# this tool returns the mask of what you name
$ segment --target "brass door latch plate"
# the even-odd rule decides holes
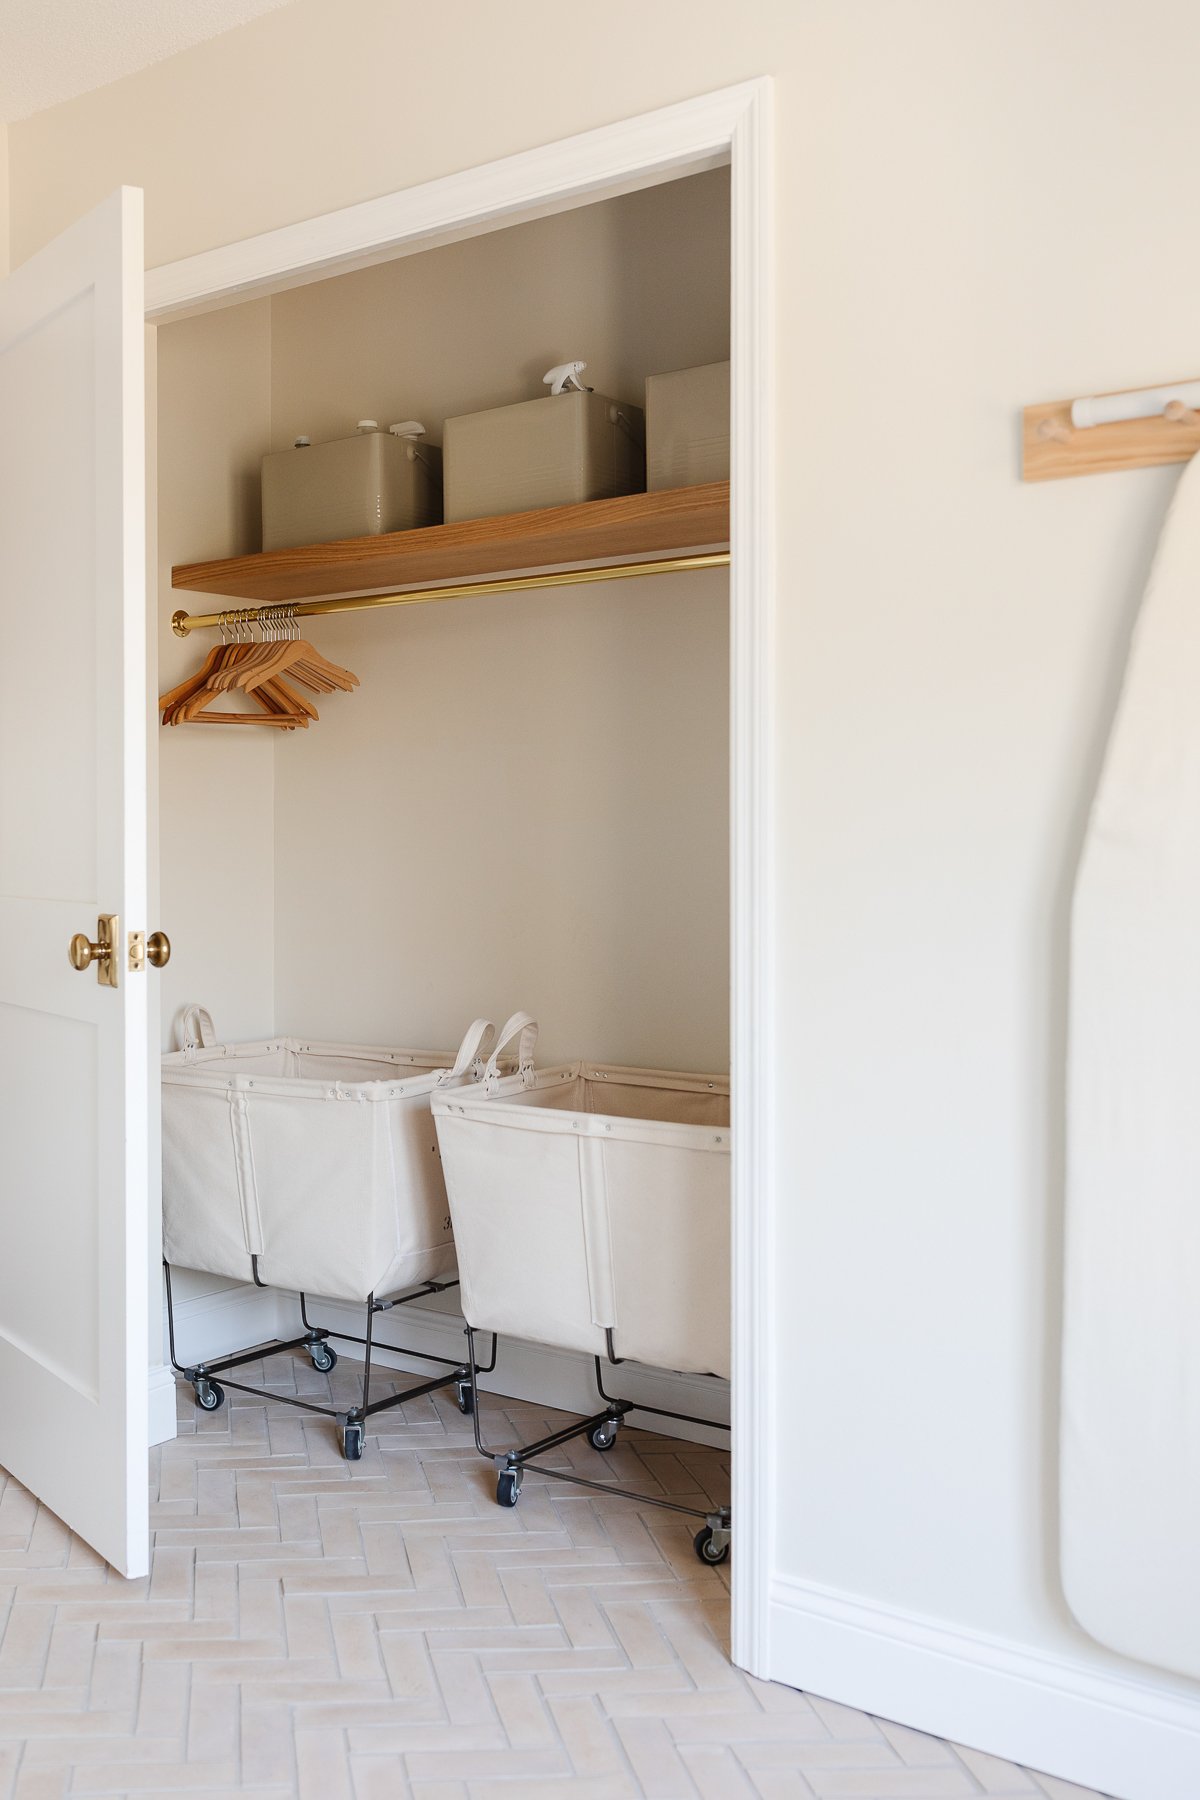
[[[164,932],[156,931],[147,938],[144,932],[137,931],[128,933],[128,964],[131,971],[141,972],[147,964],[161,970],[169,961],[171,954],[170,940]]]

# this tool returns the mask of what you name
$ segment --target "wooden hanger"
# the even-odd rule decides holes
[[[209,678],[221,665],[223,653],[232,646],[225,644],[213,646],[201,668],[172,690],[159,697],[159,707],[164,712],[163,724],[174,722],[166,716],[180,704],[201,689]]]
[[[243,644],[224,644],[213,648],[199,671],[159,699],[165,725],[183,722],[264,724],[287,729],[307,726],[316,713],[315,708],[286,684],[271,682],[253,694],[259,710],[255,712],[218,714],[206,710],[221,691],[214,684],[221,673],[238,664],[254,646]]]
[[[231,668],[221,670],[214,678],[214,685],[221,689],[236,687],[251,692],[262,683],[288,671],[312,690],[318,692],[349,691],[360,684],[357,676],[327,659],[305,640],[297,639],[278,644],[255,647],[268,654],[249,657]]]
[[[319,719],[317,708],[282,677],[286,670],[314,692],[348,691],[359,684],[356,676],[322,656],[311,644],[299,639],[279,642],[221,644],[211,650],[200,669],[159,700],[164,724],[195,723],[265,725],[283,729],[307,728],[310,721]],[[214,699],[238,688],[256,702],[257,711],[231,712],[210,710]]]
[[[308,728],[311,720],[320,719],[317,710],[308,699],[282,680],[264,682],[253,690],[252,697],[259,702],[267,713],[277,715],[286,728]],[[228,722],[230,717],[246,722],[259,723],[258,714],[242,713],[231,715],[217,715],[202,709],[196,716],[196,722]]]

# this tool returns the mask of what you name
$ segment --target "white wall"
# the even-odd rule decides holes
[[[397,611],[371,618],[330,619],[313,632],[324,650],[362,676],[359,691],[322,704],[320,725],[276,741],[276,1021],[279,1029],[340,1040],[451,1046],[478,1013],[500,1019],[521,1005],[543,1020],[542,1053],[707,1070],[728,1069],[728,582],[720,573]],[[728,172],[721,170],[276,296],[270,306],[274,445],[346,434],[359,416],[424,419],[437,443],[445,415],[544,394],[540,377],[550,364],[579,353],[597,390],[640,405],[647,372],[721,359],[729,355]]]
[[[1016,414],[1022,402],[1195,373],[1200,249],[1189,230],[1200,118],[1178,95],[1200,47],[1200,21],[1190,0],[911,0],[904,6],[831,0],[610,4],[571,14],[572,80],[553,73],[563,14],[550,0],[426,11],[419,31],[388,0],[301,1],[237,34],[11,129],[14,247],[20,257],[121,179],[147,185],[151,260],[164,260],[763,72],[777,77],[781,361],[779,586],[779,1057],[786,1097],[773,1146],[785,1202],[779,1225],[778,1671],[1016,1755],[1049,1745],[1057,1772],[1139,1798],[1196,1792],[1197,1690],[1118,1663],[1071,1626],[1057,1584],[1054,1501],[1067,891],[1131,619],[1173,477],[1170,470],[1024,488],[1017,479]],[[959,1704],[957,1675],[1014,1654],[1021,1678],[981,1709]],[[1085,1691],[1125,1730],[1120,1754],[1074,1720]],[[896,1660],[925,1620],[939,1649],[905,1686]],[[1180,1730],[1143,1756],[1143,1721],[1176,1697]],[[849,1605],[852,1652],[838,1662],[820,1618]]]

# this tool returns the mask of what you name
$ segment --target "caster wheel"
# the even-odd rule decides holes
[[[518,1501],[520,1490],[520,1475],[518,1471],[507,1469],[500,1472],[497,1481],[496,1502],[503,1507],[515,1507]]]
[[[209,1378],[201,1378],[196,1381],[194,1389],[195,1403],[201,1409],[207,1411],[217,1411],[225,1402],[225,1392],[219,1383]]]
[[[590,1429],[588,1433],[588,1441],[594,1449],[604,1452],[611,1450],[617,1440],[618,1423],[614,1420],[606,1420]]]
[[[474,1396],[472,1386],[469,1380],[457,1380],[454,1385],[455,1397],[460,1413],[466,1416],[472,1415],[474,1411]]]
[[[728,1540],[718,1545],[714,1545],[714,1534],[711,1527],[705,1526],[694,1537],[694,1548],[697,1556],[704,1563],[715,1566],[721,1565],[728,1561],[730,1553],[730,1544]]]
[[[360,1422],[350,1422],[342,1428],[342,1454],[348,1462],[362,1459],[364,1444],[364,1428]]]
[[[329,1345],[322,1341],[313,1344],[309,1351],[312,1364],[315,1370],[325,1373],[330,1372],[336,1365],[338,1360],[336,1351]]]

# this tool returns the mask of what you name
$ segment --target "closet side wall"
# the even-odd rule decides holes
[[[8,273],[10,264],[10,200],[8,134],[7,126],[0,122],[0,279]]]
[[[164,1047],[172,1047],[180,1009],[194,1000],[210,1009],[220,1035],[233,1039],[263,1036],[273,1031],[274,898],[273,857],[274,761],[267,731],[192,727],[159,730],[160,923],[172,940],[172,957],[160,980]],[[172,563],[258,547],[258,462],[270,438],[269,302],[263,301],[160,328],[157,336],[159,692],[168,690],[197,666],[214,640],[180,640],[171,631],[170,620],[180,601],[169,585]],[[186,1275],[177,1290],[183,1300],[234,1286],[223,1278]],[[192,609],[208,609],[198,597]]]
[[[187,727],[160,731],[162,924],[172,939],[173,958],[162,976],[164,1032],[171,1048],[179,1009],[193,1000],[209,1007],[221,1036],[234,1040],[273,1031],[273,844],[274,764],[269,732],[260,729]],[[182,602],[171,588],[171,564],[259,548],[259,461],[270,440],[270,302],[263,301],[163,327],[158,334],[160,691],[166,691],[196,668],[216,640],[210,636],[181,640],[171,631],[170,617]],[[189,610],[218,609],[222,600],[188,596]]]
[[[313,622],[314,642],[362,676],[358,692],[323,703],[320,725],[276,743],[276,1007],[279,1029],[332,1038],[450,1047],[477,1013],[500,1019],[521,1005],[541,1017],[545,1058],[578,1055],[688,1069],[728,1068],[728,581],[720,572],[429,606]],[[276,296],[272,303],[272,406],[275,446],[351,432],[358,417],[423,420],[437,443],[445,416],[546,394],[540,379],[551,363],[580,355],[596,389],[640,406],[647,373],[726,358],[729,326],[729,174],[721,170]]]

